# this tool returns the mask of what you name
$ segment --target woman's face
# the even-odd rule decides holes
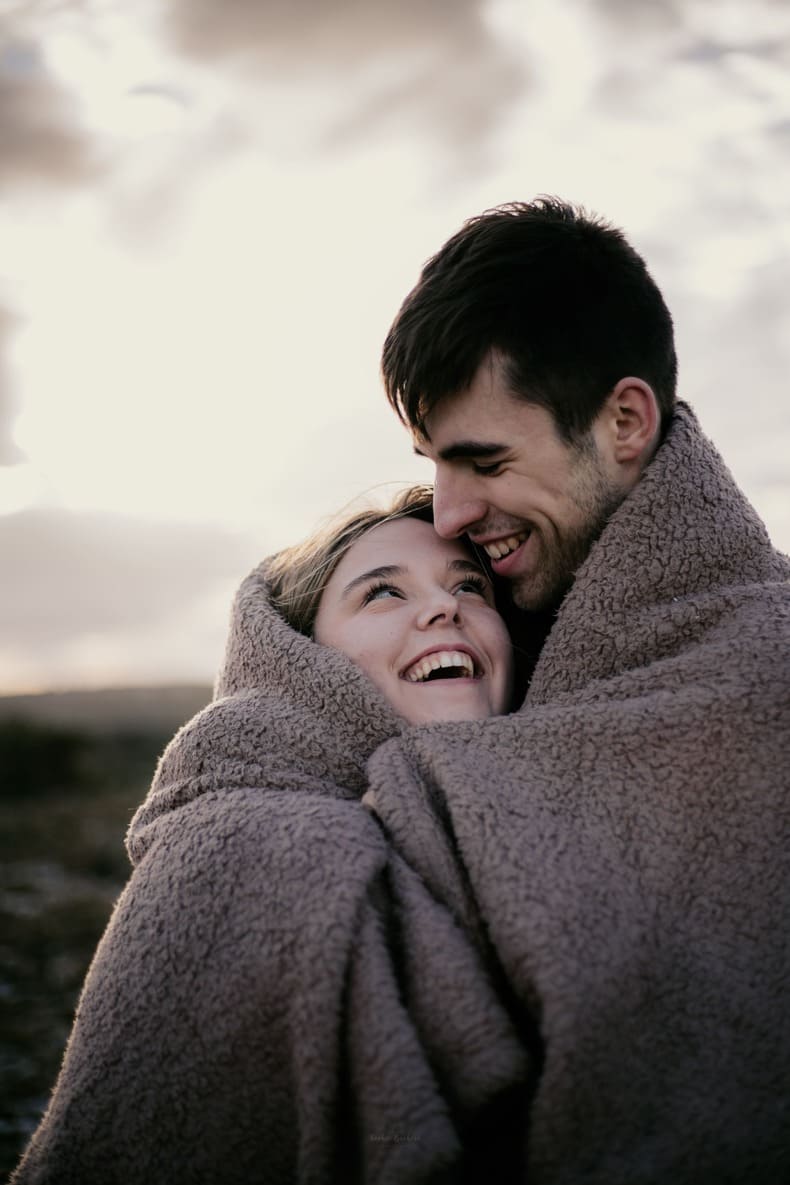
[[[380,524],[361,537],[348,551],[333,572],[320,601],[314,629],[315,641],[342,651],[362,668],[399,714],[412,723],[481,719],[507,711],[512,681],[512,647],[505,625],[495,608],[491,582],[481,566],[460,541],[440,539],[431,524],[406,518]]]

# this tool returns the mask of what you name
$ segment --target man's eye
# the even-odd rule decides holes
[[[388,597],[402,597],[402,593],[396,586],[385,583],[380,583],[370,587],[366,592],[363,598],[363,606],[375,600],[384,599]]]
[[[486,476],[496,476],[500,470],[503,464],[500,460],[487,464],[476,462],[473,463],[474,472],[479,475]]]

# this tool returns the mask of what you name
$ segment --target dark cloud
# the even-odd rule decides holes
[[[6,189],[10,186],[37,184],[79,184],[93,179],[100,172],[100,163],[87,135],[80,128],[70,95],[47,71],[39,50],[32,41],[10,37],[4,39],[0,31],[0,188]]]
[[[173,44],[184,53],[213,64],[222,63],[264,81],[325,83],[334,95],[346,93],[353,116],[326,115],[324,129],[331,140],[376,130],[386,130],[387,124],[407,122],[433,134],[464,141],[471,149],[491,128],[505,105],[524,90],[524,66],[485,23],[481,0],[387,0],[369,5],[346,0],[239,0],[230,5],[218,0],[174,0],[168,10],[168,31]]]
[[[626,111],[630,118],[652,119],[657,108],[664,100],[667,70],[677,66],[694,68],[721,87],[726,94],[763,99],[775,80],[782,78],[790,62],[790,40],[786,37],[765,35],[757,19],[754,32],[747,21],[741,22],[736,35],[720,20],[722,4],[708,0],[685,6],[666,0],[632,4],[630,0],[595,0],[596,7],[613,34],[628,41],[630,52],[612,56],[610,67],[595,90],[594,101],[610,114]],[[753,73],[743,74],[742,65],[746,59],[765,68],[764,80],[757,84]],[[754,7],[754,16],[764,16],[772,7],[771,0],[763,0]],[[654,59],[653,67],[647,67],[638,45],[640,38]],[[707,25],[703,25],[700,16],[707,16]]]
[[[23,454],[12,439],[12,426],[17,407],[11,387],[11,382],[5,357],[8,340],[12,332],[15,320],[7,311],[0,307],[0,466],[13,465],[23,460]]]
[[[416,127],[426,120],[434,134],[450,138],[454,148],[465,147],[471,154],[493,129],[504,107],[519,96],[523,87],[521,72],[505,57],[496,42],[472,39],[455,43],[451,59],[444,63],[430,63],[389,86],[372,89],[365,103],[359,105],[350,116],[338,120],[330,127],[327,141],[339,140],[406,123]]]
[[[46,655],[48,648],[87,635],[118,635],[152,628],[166,619],[187,615],[190,608],[228,581],[236,584],[260,556],[251,539],[214,527],[147,523],[106,515],[79,515],[57,510],[29,510],[0,518],[0,553],[3,557],[2,610],[0,617],[0,647],[18,654]]]
[[[593,0],[592,6],[602,14],[617,23],[648,27],[664,26],[673,23],[682,17],[684,0]]]
[[[790,145],[790,117],[785,119],[781,119],[769,124],[766,129],[768,135],[775,139],[781,145]]]
[[[318,62],[341,69],[362,59],[401,53],[440,44],[452,44],[471,35],[484,38],[488,36],[480,19],[480,0],[383,0],[376,4],[360,4],[353,0],[236,0],[231,5],[222,0],[177,0],[169,6],[169,26],[176,42],[188,53],[204,58],[231,57],[236,59],[289,56],[283,68],[292,69],[296,57],[306,64]]]

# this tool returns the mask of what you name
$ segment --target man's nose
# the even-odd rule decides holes
[[[471,498],[461,482],[437,473],[435,478],[433,500],[434,527],[438,535],[447,539],[455,538],[465,533],[475,524],[485,518],[486,504],[478,498]]]

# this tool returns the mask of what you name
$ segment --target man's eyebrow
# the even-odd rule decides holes
[[[459,459],[479,458],[492,457],[505,449],[506,445],[502,443],[488,442],[469,440],[464,440],[445,447],[438,452],[438,458],[444,461],[451,461]],[[427,455],[415,444],[414,451],[419,457]]]
[[[341,592],[341,598],[345,598],[357,587],[377,579],[383,579],[403,575],[403,570],[400,566],[394,565],[385,565],[367,571],[355,577],[345,586]]]

